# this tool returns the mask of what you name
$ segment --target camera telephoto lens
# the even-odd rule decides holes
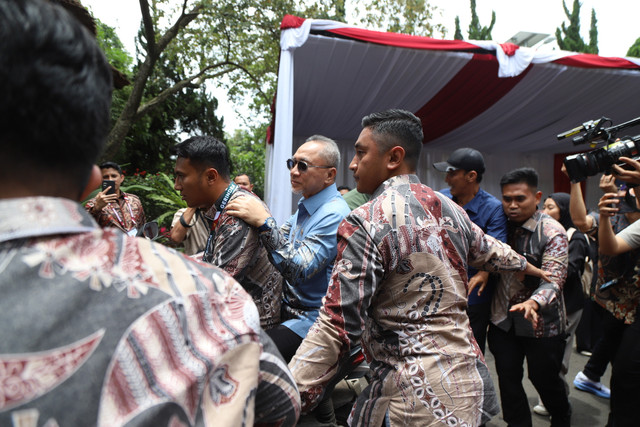
[[[607,174],[611,174],[611,167],[618,162],[619,157],[629,157],[637,160],[640,149],[640,138],[621,141],[608,146],[607,148],[598,148],[589,152],[571,155],[566,157],[564,161],[565,166],[570,179],[574,183],[582,181],[589,177],[603,172]]]

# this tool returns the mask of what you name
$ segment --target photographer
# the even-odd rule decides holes
[[[636,407],[640,399],[640,390],[637,386],[640,382],[640,322],[638,316],[638,304],[640,300],[640,279],[637,274],[640,269],[640,222],[637,221],[615,234],[611,219],[613,217],[619,217],[621,198],[615,193],[605,193],[599,201],[600,223],[598,229],[599,249],[601,256],[619,256],[623,254],[630,254],[627,260],[633,268],[627,268],[623,276],[614,279],[599,285],[594,299],[615,316],[616,322],[605,326],[605,334],[611,335],[615,340],[614,346],[611,350],[612,373],[611,380],[611,411],[609,417],[609,426],[626,426],[637,425]],[[620,161],[632,167],[632,170],[626,170],[617,165],[612,166],[614,173],[619,179],[634,185],[640,184],[640,162],[627,157],[620,157]]]
[[[145,222],[145,214],[141,203],[138,197],[132,194],[123,192],[120,188],[124,179],[124,175],[120,166],[113,162],[107,162],[100,165],[100,168],[103,181],[103,188],[96,196],[88,202],[85,207],[102,228],[109,227],[115,227],[132,236],[136,235],[139,227],[143,226]],[[113,186],[108,186],[108,181],[112,181]]]

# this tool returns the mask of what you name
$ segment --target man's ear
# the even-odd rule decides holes
[[[475,182],[477,179],[477,172],[475,171],[470,171],[466,173],[466,178],[467,182]]]
[[[540,201],[541,201],[542,193],[541,191],[537,191],[535,194],[536,198],[536,205],[539,205]]]
[[[327,177],[325,180],[326,183],[329,184],[329,185],[334,183],[337,175],[337,169],[332,167],[333,168],[326,169],[327,171]]]
[[[219,178],[219,174],[217,170],[213,168],[207,168],[204,173],[205,173],[206,179],[208,184],[214,184]]]
[[[82,191],[78,200],[81,201],[85,200],[91,192],[100,187],[102,180],[102,173],[100,169],[97,165],[93,165],[89,178],[84,190]]]
[[[403,164],[405,156],[405,151],[403,147],[399,146],[393,146],[387,154],[389,157],[387,164],[387,170],[394,170],[398,168]]]

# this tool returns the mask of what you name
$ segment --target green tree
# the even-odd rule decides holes
[[[254,185],[253,191],[261,198],[264,198],[264,176],[266,152],[265,136],[267,125],[263,124],[249,130],[236,130],[233,135],[229,135],[227,144],[230,152],[230,156],[232,163],[232,177],[243,173],[249,175]]]
[[[592,9],[591,18],[591,22],[589,34],[589,44],[587,48],[587,53],[597,54],[599,53],[598,44],[598,38],[597,21],[595,11],[596,10]]]
[[[626,55],[626,56],[633,57],[640,57],[640,39],[639,37],[629,49]]]
[[[407,34],[435,37],[437,35],[446,36],[446,28],[441,24],[433,24],[433,20],[437,7],[432,5],[426,0],[364,0],[362,1],[352,1],[353,7],[354,23],[362,24],[370,28]]]
[[[474,40],[491,40],[492,36],[491,32],[493,28],[496,21],[496,15],[494,11],[492,11],[492,16],[490,25],[487,27],[481,26],[478,16],[476,12],[476,0],[470,0],[471,16],[472,14],[471,21],[469,27],[468,35],[469,39]]]
[[[278,41],[279,23],[285,12],[296,12],[292,0],[244,0],[233,2],[225,0],[184,0],[178,4],[170,0],[139,0],[142,17],[141,36],[138,45],[138,65],[132,81],[131,91],[108,137],[105,157],[114,158],[135,122],[147,116],[174,95],[186,88],[198,89],[208,80],[228,76],[233,79],[229,89],[229,96],[241,98],[248,94],[256,96],[261,104],[268,105],[273,93],[274,76],[278,54]],[[149,84],[157,67],[168,59],[175,60],[172,66],[180,80],[156,93],[148,92]]]
[[[458,16],[456,16],[455,21],[455,27],[454,40],[464,40],[460,26],[460,20]]]
[[[556,28],[556,39],[560,49],[574,52],[589,53],[598,53],[597,40],[597,23],[595,11],[592,9],[590,34],[590,42],[587,46],[580,34],[580,9],[581,5],[579,0],[574,0],[572,12],[569,10],[563,0],[563,7],[566,15],[569,20],[569,24],[562,23],[560,28]]]

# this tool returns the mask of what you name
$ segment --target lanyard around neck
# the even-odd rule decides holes
[[[224,209],[228,203],[232,194],[235,192],[238,186],[232,181],[225,191],[222,197],[221,201],[216,207],[216,212],[212,221],[210,231],[205,248],[203,256],[203,261],[207,262],[211,262],[213,258],[213,242],[218,222],[221,214]]]

